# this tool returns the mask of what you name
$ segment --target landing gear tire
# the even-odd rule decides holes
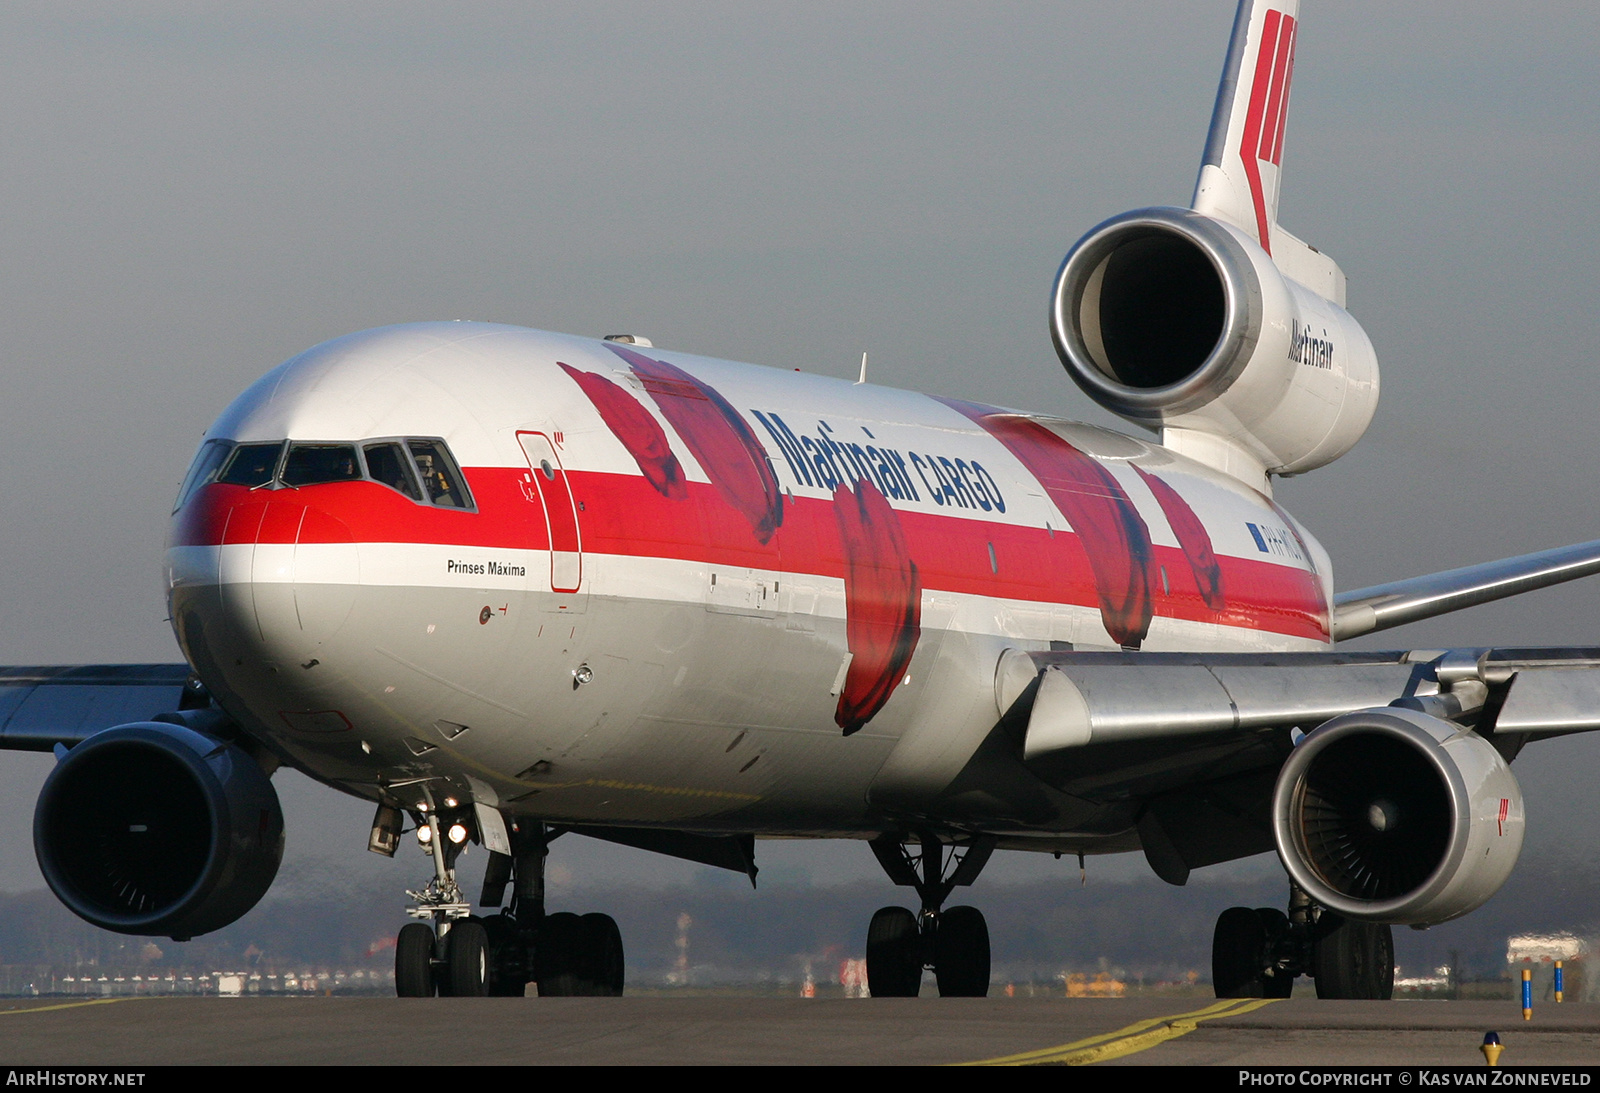
[[[410,923],[400,930],[396,941],[395,960],[395,982],[397,997],[432,997],[435,992],[433,961],[435,945],[433,930],[423,923]]]
[[[938,916],[934,941],[934,961],[937,984],[941,997],[987,997],[991,960],[989,936],[984,917],[978,909],[968,906],[957,906],[944,911]]]
[[[623,946],[619,928],[610,916],[599,913],[582,915],[581,924],[583,934],[582,993],[590,996],[619,997],[623,994],[625,972]]]
[[[488,936],[490,959],[488,995],[498,997],[523,997],[528,979],[526,952],[516,921],[506,914],[496,914],[483,921]]]
[[[469,919],[456,923],[445,937],[445,962],[442,970],[441,995],[446,993],[444,987],[448,983],[448,995],[456,997],[477,997],[488,995],[490,979],[490,950],[487,930],[479,919]]]
[[[584,996],[618,997],[622,995],[624,986],[624,954],[620,930],[609,915],[595,913],[579,916],[568,911],[545,916],[539,932],[537,948],[538,992],[541,997]]]
[[[1312,970],[1320,999],[1370,999],[1387,1000],[1392,997],[1394,964],[1392,932],[1390,926],[1347,919],[1325,911],[1318,921],[1312,947]]]
[[[1290,933],[1291,927],[1289,917],[1277,908],[1256,908],[1256,913],[1264,928],[1266,936],[1266,957],[1269,965],[1263,970],[1262,983],[1263,990],[1262,997],[1273,998],[1289,998],[1292,993],[1295,975],[1275,966],[1273,958],[1277,953],[1280,941]]]
[[[1275,943],[1289,928],[1287,917],[1273,908],[1253,909],[1233,906],[1219,916],[1214,930],[1212,958],[1214,990],[1217,998],[1287,998],[1292,990],[1293,978],[1285,974],[1267,974]]]
[[[869,993],[874,998],[899,997],[917,997],[922,975],[921,943],[916,916],[903,907],[885,907],[875,913],[870,922],[867,940],[866,955]]]
[[[558,912],[546,915],[540,927],[536,955],[538,993],[542,997],[563,997],[580,995],[582,983],[580,964],[585,931],[579,916],[570,912]]]

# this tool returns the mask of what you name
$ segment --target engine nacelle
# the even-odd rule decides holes
[[[1113,218],[1092,229],[1067,255],[1056,280],[1051,316],[1052,340],[1069,375],[1100,405],[1133,422],[1190,441],[1173,445],[1204,459],[1208,441],[1242,452],[1265,473],[1289,475],[1320,467],[1347,452],[1362,437],[1376,409],[1379,390],[1376,356],[1362,328],[1343,308],[1287,277],[1254,240],[1223,222],[1188,210],[1150,207]]]
[[[251,909],[271,885],[282,857],[285,830],[277,795],[258,763],[238,747],[181,726],[144,721],[102,731],[70,749],[47,778],[35,810],[34,841],[40,869],[55,895],[73,912],[100,928],[128,934],[171,936],[181,941],[226,926]]]
[[[1506,762],[1485,739],[1452,723],[1416,711],[1385,707],[1354,712],[1331,719],[1302,740],[1280,772],[1273,801],[1274,833],[1279,855],[1292,879],[1316,902],[1347,917],[1397,924],[1436,924],[1464,915],[1482,905],[1502,886],[1515,864],[1524,838],[1524,811],[1520,787]]]

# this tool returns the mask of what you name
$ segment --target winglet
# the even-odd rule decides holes
[[[1280,169],[1298,29],[1298,0],[1240,0],[1192,206],[1196,211],[1226,221],[1253,236],[1270,255],[1275,241]]]

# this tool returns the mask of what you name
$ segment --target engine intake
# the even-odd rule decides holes
[[[96,926],[121,933],[170,936],[182,940],[229,925],[253,907],[270,886],[282,857],[284,827],[277,795],[262,768],[238,747],[181,726],[149,722],[118,726],[90,737],[65,755],[44,784],[35,812],[34,839],[38,863],[49,886],[69,909]]]
[[[1341,307],[1286,276],[1253,239],[1220,221],[1186,209],[1154,208],[1129,212],[1100,224],[1075,245],[1062,264],[1052,297],[1051,328],[1056,351],[1070,376],[1097,403],[1131,421],[1153,429],[1187,431],[1220,440],[1244,454],[1262,473],[1293,474],[1325,464],[1348,451],[1364,432],[1375,409],[1378,391],[1376,359],[1363,330]],[[1207,445],[1189,445],[1195,455]]]
[[[1521,791],[1508,765],[1486,740],[1454,724],[1416,711],[1379,707],[1333,718],[1301,741],[1280,773],[1274,797],[1275,836],[1279,855],[1294,881],[1317,902],[1348,917],[1399,924],[1433,924],[1458,917],[1479,907],[1504,883],[1517,860],[1524,832]]]
[[[1101,225],[1080,241],[1064,263],[1057,282],[1052,325],[1057,351],[1071,377],[1098,403],[1126,417],[1150,424],[1201,407],[1229,388],[1249,360],[1261,329],[1261,285],[1244,247],[1214,219],[1178,210],[1152,209],[1124,215]]]

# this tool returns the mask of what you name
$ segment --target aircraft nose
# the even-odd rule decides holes
[[[224,629],[271,661],[309,657],[340,629],[352,610],[360,580],[357,545],[347,525],[305,490],[253,490],[219,483],[202,487],[175,517],[168,552],[169,599],[174,620],[194,609],[212,617],[207,629],[214,633]]]
[[[338,632],[352,612],[360,582],[359,551],[347,523],[310,498],[294,500],[280,494],[263,520],[262,537],[258,540],[254,584],[257,590],[257,616],[265,635],[268,626],[261,592],[270,580],[282,581],[285,542],[289,536],[287,523],[294,523],[293,546],[287,564],[292,613],[286,610],[276,626],[287,633],[292,622],[300,647],[319,647]],[[282,530],[275,535],[270,551],[266,549],[269,520],[283,521]],[[285,511],[279,514],[275,511],[281,505]]]

